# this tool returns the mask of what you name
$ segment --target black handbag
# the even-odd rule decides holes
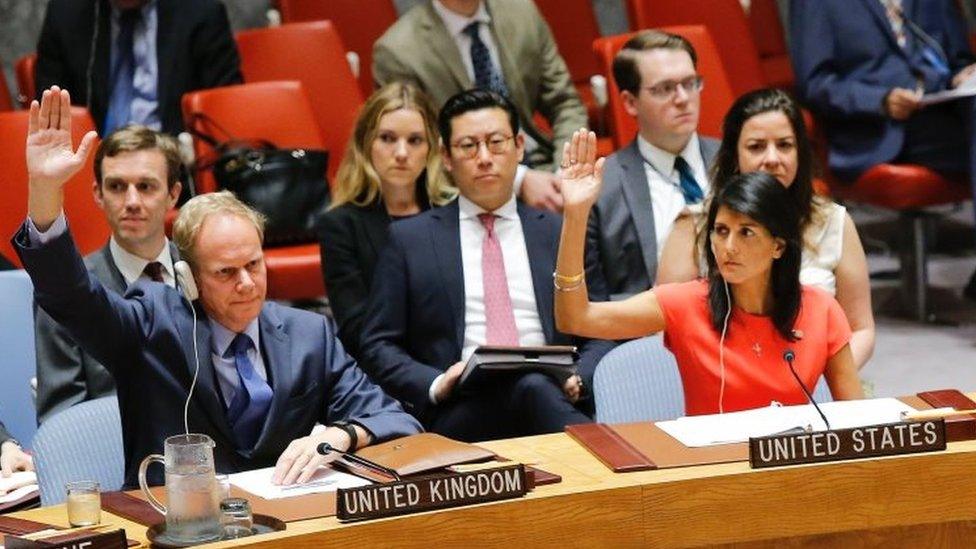
[[[197,113],[191,126],[191,133],[213,146],[216,156],[208,162],[199,162],[199,169],[211,169],[219,189],[231,191],[241,200],[266,216],[265,245],[270,246],[317,242],[315,225],[320,215],[329,205],[330,197],[326,174],[328,163],[328,151],[312,149],[284,149],[267,140],[237,140],[208,116]],[[200,121],[228,136],[223,142],[199,130]]]

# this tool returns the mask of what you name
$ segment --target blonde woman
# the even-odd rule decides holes
[[[349,354],[357,356],[369,289],[378,256],[386,243],[389,223],[411,216],[451,200],[456,195],[441,167],[435,113],[428,98],[412,84],[393,82],[374,92],[362,107],[343,161],[339,168],[332,205],[320,221],[320,243],[325,284],[329,292],[331,309],[339,327],[339,336]]]

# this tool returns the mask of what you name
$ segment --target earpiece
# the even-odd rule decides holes
[[[184,261],[177,261],[174,265],[174,270],[176,274],[177,284],[188,301],[194,301],[199,298],[199,293],[189,265]]]
[[[718,404],[719,414],[725,413],[724,412],[725,369],[724,360],[724,342],[727,334],[729,319],[731,314],[732,308],[728,282],[723,277],[723,282],[725,291],[727,308],[723,324],[719,347],[720,384]]]

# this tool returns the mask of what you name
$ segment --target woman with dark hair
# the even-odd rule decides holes
[[[844,207],[815,194],[813,184],[813,156],[800,106],[786,92],[774,89],[762,89],[743,95],[731,107],[723,123],[723,139],[712,170],[711,185],[715,194],[736,174],[762,170],[774,176],[785,186],[799,216],[802,238],[801,284],[817,286],[835,296],[844,311],[853,332],[850,344],[855,364],[861,369],[873,353],[875,334],[866,258],[854,224]],[[704,275],[706,266],[704,260],[704,219],[686,216],[676,222],[661,255],[656,284],[688,281]]]
[[[823,374],[835,399],[864,398],[848,342],[851,332],[842,309],[828,293],[814,287],[800,285],[801,248],[800,215],[786,188],[772,176],[763,172],[734,175],[715,193],[708,207],[705,229],[709,239],[705,252],[708,269],[707,278],[681,283],[661,285],[620,302],[589,302],[583,271],[583,247],[588,215],[602,184],[603,159],[595,160],[596,134],[578,131],[564,154],[563,179],[564,219],[555,280],[555,313],[558,330],[571,334],[604,339],[634,338],[663,331],[666,346],[675,354],[684,386],[687,415],[734,411],[765,406],[774,400],[786,404],[806,404],[806,398],[791,369],[811,393]],[[784,358],[788,350],[794,358]]]
[[[395,220],[412,216],[450,201],[456,194],[441,166],[437,117],[428,97],[412,83],[393,82],[374,92],[362,106],[338,173],[331,207],[320,219],[320,237],[324,282],[329,294],[331,310],[339,328],[339,336],[346,350],[356,358],[359,353],[359,339],[364,321],[369,289],[378,256],[386,244],[388,225]]]

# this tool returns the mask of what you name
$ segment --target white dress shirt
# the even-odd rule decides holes
[[[657,245],[657,254],[659,259],[676,218],[687,207],[680,186],[680,176],[675,166],[677,156],[683,157],[690,167],[705,196],[709,194],[710,186],[704,161],[701,152],[698,135],[693,133],[680,155],[675,155],[653,145],[638,135],[638,149],[644,160],[644,168],[649,187],[654,220]]]
[[[129,252],[120,246],[113,236],[110,240],[109,246],[113,260],[126,282],[127,286],[131,286],[138,279],[152,280],[143,271],[151,261],[144,259]],[[161,251],[153,261],[160,262],[163,268],[162,273],[163,283],[175,288],[175,275],[173,271],[173,259],[170,252],[170,246],[167,238]]]

